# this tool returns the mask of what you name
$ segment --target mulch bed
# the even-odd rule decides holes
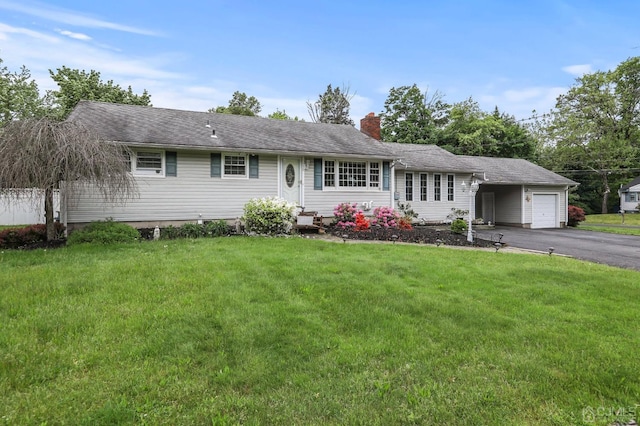
[[[326,229],[326,233],[345,240],[358,240],[381,241],[428,244],[458,246],[481,247],[495,247],[495,242],[477,238],[472,242],[467,242],[467,234],[457,234],[447,230],[438,229],[432,226],[414,226],[412,230],[400,229],[391,229],[379,227],[373,227],[368,230],[359,231],[330,227]]]

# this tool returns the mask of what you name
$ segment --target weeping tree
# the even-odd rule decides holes
[[[136,186],[130,174],[128,161],[130,152],[124,146],[103,140],[84,126],[71,122],[57,122],[47,118],[12,121],[0,129],[0,193],[7,194],[10,200],[20,197],[40,197],[43,191],[45,198],[45,218],[48,242],[55,238],[53,196],[54,190],[65,184],[65,191],[75,191],[86,185],[98,192],[109,202],[123,201],[136,194]],[[42,191],[31,191],[32,187]]]

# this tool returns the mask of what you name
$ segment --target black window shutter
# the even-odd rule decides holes
[[[168,176],[176,177],[177,175],[177,152],[174,152],[169,151],[165,152],[165,159],[166,171],[165,175]]]
[[[255,179],[259,178],[259,157],[256,155],[250,155],[249,158],[249,178],[255,178]]]
[[[314,190],[322,190],[323,184],[322,186],[323,180],[323,162],[321,158],[315,158],[314,161]]]
[[[383,163],[383,190],[387,191],[390,190],[390,163],[386,161],[384,162]]]
[[[211,156],[211,177],[221,177],[221,154],[219,153],[212,153]]]

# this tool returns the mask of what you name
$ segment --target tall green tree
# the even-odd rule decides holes
[[[381,139],[388,142],[409,143],[424,143],[437,144],[440,139],[440,133],[449,120],[449,105],[443,100],[444,96],[438,90],[431,95],[427,91],[423,92],[414,84],[410,86],[392,87],[384,105],[385,111],[380,114],[381,120]]]
[[[451,108],[449,116],[449,123],[443,131],[442,136],[438,144],[456,154],[514,158],[534,159],[536,152],[536,142],[526,128],[518,123],[513,116],[503,113],[496,107],[492,114],[481,110],[479,104],[471,98],[464,101],[454,104]]]
[[[334,88],[329,84],[325,92],[319,95],[319,99],[314,102],[307,102],[307,108],[312,121],[318,123],[326,123],[355,125],[354,121],[350,118],[350,103],[354,95],[350,94],[350,87],[339,88],[339,87]]]
[[[0,127],[14,120],[23,119],[42,116],[46,110],[44,106],[43,98],[40,95],[37,84],[31,77],[30,71],[23,65],[19,72],[11,72],[6,66],[2,66],[3,61],[0,57]]]
[[[213,112],[237,115],[252,116],[256,116],[262,111],[262,106],[258,99],[253,96],[249,96],[243,92],[236,91],[233,94],[228,106],[219,106],[215,108],[211,108],[208,112]]]
[[[608,210],[613,178],[616,182],[632,168],[637,168],[640,163],[640,57],[633,57],[621,63],[615,70],[590,73],[578,78],[568,92],[558,97],[555,108],[549,113],[545,125],[541,127],[545,133],[543,137],[553,149],[553,160],[556,169],[590,171],[599,178],[600,211],[605,214]]]
[[[47,99],[51,107],[51,113],[54,118],[62,120],[68,116],[80,100],[92,100],[123,104],[151,106],[150,96],[145,89],[141,95],[133,93],[131,85],[125,90],[111,80],[105,82],[101,80],[99,72],[92,70],[89,73],[64,66],[55,72],[49,69],[50,77],[58,84],[59,90],[50,91],[47,95]]]

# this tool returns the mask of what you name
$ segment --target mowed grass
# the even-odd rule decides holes
[[[358,424],[537,425],[606,424],[635,415],[640,393],[639,273],[560,257],[394,244],[335,243],[298,238],[272,239],[234,237],[228,238],[153,242],[113,246],[76,246],[55,250],[26,252],[4,251],[0,258],[0,424],[229,424]]]
[[[633,235],[640,236],[640,214],[628,213],[624,215],[624,224],[622,221],[622,215],[618,214],[609,214],[587,215],[585,221],[579,224],[579,229],[601,232],[613,233],[625,235]]]

